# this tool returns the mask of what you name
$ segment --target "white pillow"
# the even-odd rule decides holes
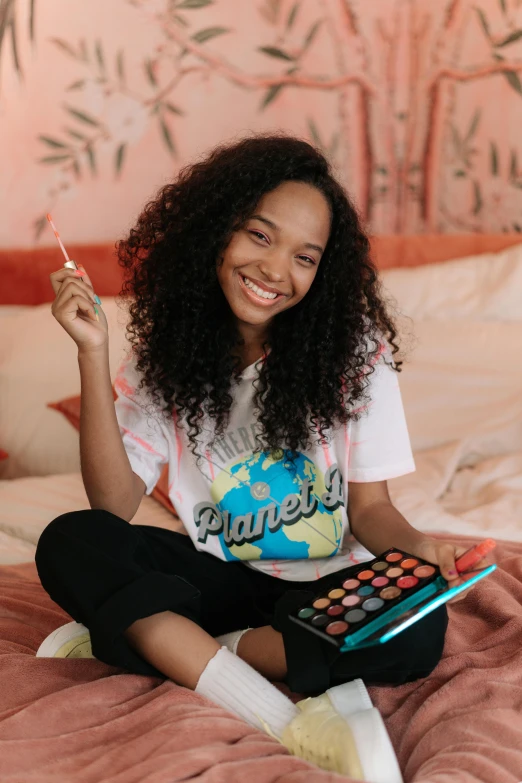
[[[89,502],[86,495],[80,472],[72,474],[64,474],[41,477],[25,477],[10,481],[0,481],[0,535],[12,536],[33,545],[37,544],[39,537],[46,526],[56,517],[65,513],[89,508]],[[165,508],[152,497],[144,496],[131,524],[167,527],[175,531],[179,529],[179,521]],[[0,553],[2,552],[0,537]]]
[[[470,318],[478,320],[522,321],[522,243],[496,253],[489,253],[411,268],[395,268],[381,271],[380,275],[384,288],[396,301],[401,312],[415,320],[438,319],[463,319]]]
[[[78,433],[60,412],[45,407],[48,402],[55,402],[81,393],[76,344],[51,315],[51,304],[47,303],[14,312],[0,318],[0,448],[8,452],[10,458],[0,461],[0,478],[12,478],[31,475],[37,476],[58,473],[69,473],[80,470]],[[123,355],[126,345],[124,329],[127,314],[116,305],[115,299],[107,297],[101,301],[109,324],[110,368],[113,379]]]
[[[520,360],[522,343],[522,322],[454,320],[417,321],[414,326],[416,344],[410,352],[398,376],[413,451],[432,448],[468,437],[470,453],[475,449],[484,457],[512,451],[522,440],[522,364]]]

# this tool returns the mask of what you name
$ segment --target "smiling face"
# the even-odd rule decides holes
[[[228,303],[235,317],[239,332],[245,341],[245,348],[253,362],[267,334],[268,327],[276,315],[300,302],[308,292],[316,275],[330,232],[330,208],[324,195],[312,186],[301,182],[287,181],[263,196],[250,217],[233,235],[222,256],[222,263],[217,265],[217,276]]]

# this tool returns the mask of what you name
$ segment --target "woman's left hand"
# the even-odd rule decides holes
[[[450,587],[454,587],[462,584],[465,580],[458,573],[456,569],[455,561],[470,548],[466,547],[457,546],[451,543],[440,540],[436,540],[426,536],[415,548],[411,553],[435,565],[439,566],[442,575],[448,582]],[[463,599],[472,588],[470,587],[452,598],[446,603],[454,603]],[[487,565],[485,558],[472,567],[475,571]]]

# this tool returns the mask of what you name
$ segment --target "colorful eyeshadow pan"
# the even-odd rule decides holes
[[[413,573],[415,577],[421,578],[425,578],[431,576],[435,573],[435,568],[430,565],[423,565],[416,568]]]
[[[386,587],[380,591],[379,596],[386,600],[392,600],[400,596],[402,591],[398,587],[394,586],[389,586],[391,587]]]
[[[437,580],[440,574],[439,568],[407,553],[392,548],[374,559],[360,565],[360,570],[352,566],[339,575],[338,581],[330,580],[328,589],[290,614],[291,619],[338,647],[350,646],[349,639],[355,634],[352,645],[355,649],[369,636],[373,642],[397,618],[402,602],[415,595],[417,591]],[[410,601],[403,612],[415,612]],[[368,625],[368,632],[363,631]]]
[[[323,609],[330,605],[331,601],[327,598],[320,598],[316,600],[315,600],[312,606],[316,609]]]
[[[366,616],[366,612],[360,609],[353,609],[345,614],[345,619],[347,622],[356,623],[362,621]]]
[[[375,611],[380,608],[384,605],[384,601],[381,598],[373,597],[364,601],[362,605],[362,609],[366,611]]]
[[[404,570],[412,569],[416,566],[418,565],[418,560],[417,560],[413,558],[405,558],[400,564],[401,568],[406,569]]]
[[[314,626],[319,627],[323,626],[330,622],[330,618],[327,615],[323,614],[318,614],[314,617],[313,617],[311,621]]]
[[[390,580],[389,579],[389,578],[383,576],[379,576],[372,580],[371,584],[376,587],[382,587],[388,584]]]
[[[341,621],[337,621],[329,624],[325,630],[327,634],[334,635],[338,635],[344,633],[349,628],[348,623]]]
[[[415,576],[409,575],[400,577],[397,581],[397,586],[402,589],[406,589],[411,588],[417,585],[419,580]]]

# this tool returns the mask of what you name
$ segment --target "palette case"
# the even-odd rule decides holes
[[[391,548],[372,560],[362,563],[358,572],[352,566],[334,575],[329,587],[289,614],[291,620],[338,647],[341,652],[379,645],[385,643],[435,609],[495,570],[495,564],[482,568],[460,573],[465,579],[462,584],[452,588],[441,574],[440,568],[422,559],[395,548]]]

